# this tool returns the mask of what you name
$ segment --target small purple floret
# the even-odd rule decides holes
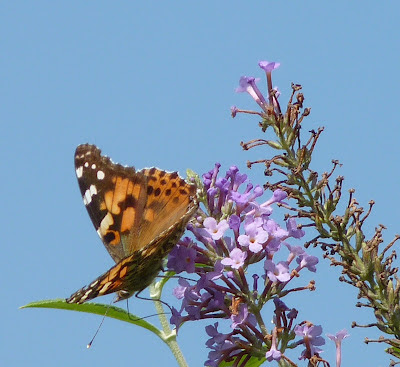
[[[235,269],[242,267],[247,256],[247,253],[242,251],[238,248],[234,248],[230,253],[229,257],[225,258],[221,260],[221,263],[226,266],[230,266]]]
[[[267,72],[271,72],[273,70],[277,69],[280,65],[280,63],[274,62],[264,61],[260,61],[258,64],[260,68],[261,68]]]

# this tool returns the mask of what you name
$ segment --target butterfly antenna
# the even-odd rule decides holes
[[[88,350],[91,346],[99,331],[105,319],[109,309],[111,305],[111,301],[107,308],[99,325],[93,337],[89,343],[87,344],[87,348]]]

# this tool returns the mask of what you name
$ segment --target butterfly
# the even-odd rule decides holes
[[[155,168],[147,168],[137,171],[132,167],[113,163],[110,158],[101,155],[101,150],[94,145],[84,144],[77,147],[75,154],[75,168],[79,186],[88,213],[97,232],[116,265],[85,287],[72,294],[65,302],[70,303],[82,303],[99,296],[117,292],[116,302],[128,298],[149,286],[162,268],[163,260],[176,244],[183,233],[187,224],[198,208],[198,202],[196,196],[196,185],[187,182],[179,176],[177,172],[168,172]]]

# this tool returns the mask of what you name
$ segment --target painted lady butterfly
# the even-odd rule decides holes
[[[66,301],[70,303],[82,303],[102,295],[117,292],[116,302],[127,298],[149,286],[162,268],[162,261],[172,249],[182,235],[188,222],[197,210],[196,186],[185,181],[175,172],[170,173],[156,168],[147,168],[137,172],[134,167],[126,167],[112,162],[110,158],[101,155],[101,151],[94,145],[85,144],[77,147],[75,154],[75,167],[79,185],[83,200],[94,226],[116,265],[85,287],[72,294]]]

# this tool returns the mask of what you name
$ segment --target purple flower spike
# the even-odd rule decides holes
[[[244,265],[244,262],[247,256],[247,253],[242,251],[238,248],[234,248],[230,253],[229,257],[225,258],[221,260],[221,263],[226,266],[230,266],[235,269],[237,269]]]
[[[261,68],[267,72],[271,72],[273,70],[277,69],[280,65],[280,63],[274,62],[264,61],[260,61],[258,64],[260,68]]]
[[[231,165],[224,175],[220,170],[221,166],[217,163],[214,168],[202,175],[204,186],[199,185],[201,207],[187,228],[192,234],[193,239],[186,237],[177,244],[170,253],[168,260],[168,267],[178,273],[185,271],[196,275],[196,280],[188,281],[181,278],[173,293],[181,305],[172,309],[171,322],[175,324],[177,329],[185,322],[198,320],[223,319],[231,326],[228,333],[223,334],[218,331],[218,323],[207,326],[206,331],[209,339],[206,343],[209,353],[205,366],[216,367],[227,362],[235,366],[244,365],[255,356],[271,362],[283,360],[286,346],[281,340],[281,329],[285,328],[292,333],[298,316],[298,310],[287,307],[278,297],[287,293],[281,293],[295,274],[294,267],[298,270],[306,267],[311,271],[315,270],[316,258],[307,255],[301,247],[290,246],[284,242],[290,237],[300,238],[304,235],[303,231],[298,229],[294,218],[286,221],[287,229],[275,222],[272,216],[274,203],[281,203],[288,197],[284,190],[275,190],[268,201],[260,205],[264,191],[263,187],[252,183],[247,176],[239,171],[238,167]],[[309,323],[297,331],[301,339],[293,344],[306,349],[303,358],[308,358],[320,350],[316,346],[323,343],[319,328]],[[267,342],[265,333],[258,317],[261,310],[252,306],[260,298],[271,301],[274,299],[275,307],[271,342]],[[276,254],[284,243],[290,252],[287,261],[278,261],[283,259],[283,253]],[[247,78],[245,91],[249,87],[255,94],[255,78]],[[263,105],[271,112],[272,105]],[[258,270],[251,268],[257,262]]]

